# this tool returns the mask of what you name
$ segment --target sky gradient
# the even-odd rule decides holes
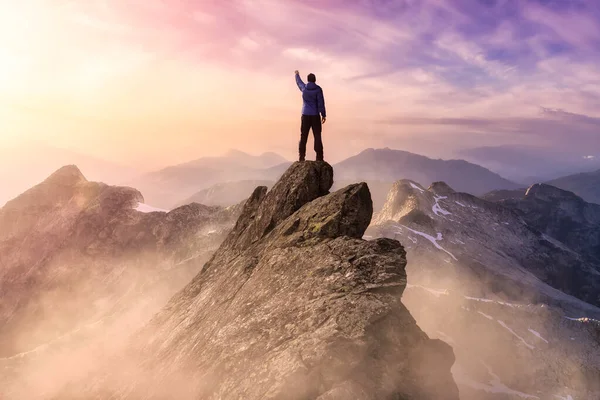
[[[369,147],[391,147],[449,158],[454,150],[482,145],[523,144],[546,146],[586,155],[600,153],[600,2],[569,0],[177,0],[19,0],[0,0],[0,146],[4,147],[41,142],[142,169],[155,168],[237,148],[253,153],[275,151],[290,158],[295,157],[299,133],[300,93],[294,83],[293,71],[314,72],[325,93],[328,113],[324,134],[326,156],[335,161]]]

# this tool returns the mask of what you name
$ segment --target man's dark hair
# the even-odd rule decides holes
[[[316,76],[312,73],[310,73],[307,78],[308,82],[314,82],[312,83],[316,82]]]

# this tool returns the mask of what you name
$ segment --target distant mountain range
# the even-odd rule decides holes
[[[7,201],[15,197],[44,179],[52,172],[66,165],[77,165],[91,180],[113,184],[118,184],[139,175],[140,171],[90,156],[68,150],[40,144],[30,144],[21,146],[0,148],[0,207]]]
[[[572,192],[589,202],[600,204],[600,169],[593,172],[582,173],[571,175],[548,181],[547,184]]]
[[[578,154],[568,153],[560,149],[515,145],[505,145],[473,148],[460,151],[456,155],[483,166],[513,181],[526,186],[535,183],[550,181],[559,177],[584,172],[600,169],[600,154]]]
[[[135,187],[141,191],[148,202],[156,206],[169,209],[179,204],[211,186],[228,182],[245,181],[275,180],[281,175],[282,169],[276,167],[282,164],[288,165],[284,158],[274,153],[267,153],[257,156],[250,155],[236,150],[233,150],[220,157],[206,157],[166,168],[139,176],[127,183],[128,186]],[[198,194],[201,198],[204,194]]]
[[[263,186],[270,188],[274,183],[274,181],[266,180],[244,180],[240,181],[235,181],[218,183],[206,189],[200,191],[181,202],[179,206],[192,203],[198,203],[210,206],[227,206],[236,204],[247,199],[256,187]]]
[[[600,170],[593,172],[576,174],[563,177],[543,183],[546,185],[552,186],[569,192],[580,197],[584,200],[591,203],[600,204]],[[498,201],[512,199],[520,199],[524,197],[527,190],[526,186],[521,188],[509,190],[495,190],[480,196],[488,201]]]
[[[368,149],[335,165],[338,179],[355,181],[364,180],[368,182],[373,180],[394,182],[400,179],[410,179],[428,185],[436,181],[443,181],[463,192],[479,195],[497,189],[514,189],[520,186],[478,165],[462,160],[448,160],[434,159],[404,151],[385,148],[386,149]]]
[[[239,190],[233,188],[235,182],[245,182],[241,185],[247,185],[249,181],[268,181],[273,182],[279,178],[291,163],[272,153],[267,153],[260,156],[252,156],[235,150],[222,157],[204,158],[145,175],[127,184],[139,189],[152,204],[166,208],[192,201],[206,199],[207,193],[222,192],[224,195],[214,197],[215,204],[224,205],[232,204],[239,199]],[[387,149],[368,149],[335,165],[337,171],[335,188],[339,188],[342,183],[364,181],[369,183],[373,192],[374,206],[376,210],[380,209],[393,182],[399,179],[406,178],[428,183],[440,180],[448,181],[460,190],[478,195],[497,189],[514,189],[520,186],[480,166],[461,160],[437,160],[404,151]],[[236,193],[229,204],[223,203],[227,201],[225,193]]]

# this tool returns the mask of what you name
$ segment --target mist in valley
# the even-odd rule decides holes
[[[34,248],[20,256],[16,253],[3,253],[3,285],[11,284],[11,266],[18,268],[22,260],[42,266],[42,271],[31,275],[12,292],[16,297],[3,302],[2,357],[0,361],[4,372],[1,384],[5,398],[78,398],[80,391],[89,390],[104,394],[123,393],[136,397],[198,398],[205,392],[207,399],[222,378],[217,371],[202,371],[185,361],[156,382],[158,367],[147,365],[143,352],[162,331],[156,316],[178,306],[176,299],[191,289],[185,288],[202,276],[203,267],[236,223],[241,208],[209,208],[208,215],[223,213],[228,217],[203,218],[188,232],[169,240],[170,230],[181,226],[177,218],[170,218],[161,235],[156,232],[145,240],[130,234],[141,224],[161,222],[171,214],[163,212],[140,213],[126,203],[126,207],[111,208],[102,202],[92,215],[103,216],[93,226],[97,229],[118,214],[139,221],[123,230],[113,230],[107,237],[100,233],[107,229],[85,232],[85,218],[78,220],[74,230],[80,236],[72,236],[49,262],[44,262],[45,254]],[[452,376],[458,387],[461,399],[530,398],[583,398],[595,395],[600,389],[597,377],[600,370],[598,309],[576,300],[552,299],[529,287],[526,282],[518,282],[487,272],[465,260],[448,264],[449,252],[432,251],[426,241],[420,245],[414,236],[397,238],[408,252],[406,289],[391,293],[392,297],[404,304],[420,328],[431,338],[450,344],[456,360],[452,367]],[[390,365],[402,365],[406,362],[392,357],[398,353],[394,343],[376,335],[378,342],[377,354],[391,354],[386,360]],[[410,368],[416,373],[431,374],[431,361],[424,356],[423,362],[412,359]],[[370,374],[367,362],[352,369],[352,375],[359,381]],[[306,378],[291,378],[286,387],[304,386]],[[386,317],[392,320],[405,316],[401,306]],[[5,220],[17,227],[9,212],[3,209]],[[119,252],[124,236],[134,240]],[[12,238],[5,233],[3,248],[9,248]],[[62,216],[71,205],[70,201],[60,205]],[[50,211],[50,224],[56,223],[55,209]],[[11,232],[17,237],[28,232],[17,229]],[[331,371],[339,380],[347,372]],[[26,297],[17,297],[28,287],[32,288]],[[177,356],[171,353],[169,364],[177,363]],[[145,387],[152,388],[152,392],[135,392]],[[91,241],[83,240],[89,232],[95,238]],[[393,188],[387,200],[395,199]],[[23,243],[36,244],[35,237]],[[76,185],[90,185],[78,180]],[[578,319],[585,315],[593,319]]]

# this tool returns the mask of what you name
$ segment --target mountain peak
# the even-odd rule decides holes
[[[67,165],[60,168],[48,177],[44,182],[47,183],[54,184],[62,186],[74,186],[78,184],[87,182],[87,180],[77,166],[73,165]]]
[[[527,190],[525,194],[525,198],[535,198],[541,200],[549,201],[554,200],[575,200],[580,198],[573,193],[565,190],[560,189],[554,186],[542,183],[537,183],[530,186]]]
[[[436,182],[434,182],[429,186],[428,190],[438,195],[446,195],[451,194],[456,192],[449,186],[449,185],[444,182],[440,181]]]
[[[328,163],[307,161],[293,163],[268,193],[266,187],[260,187],[256,189],[242,211],[242,215],[225,243],[234,247],[243,247],[262,238],[281,222],[309,202],[328,193],[333,184],[333,169]]]

